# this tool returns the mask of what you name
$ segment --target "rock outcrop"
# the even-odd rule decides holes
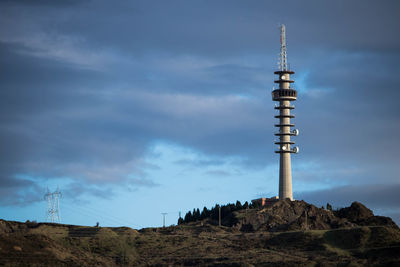
[[[358,223],[362,221],[364,221],[374,216],[373,212],[365,206],[359,202],[353,202],[350,207],[343,208],[337,211],[336,210],[336,215],[341,218],[345,218],[349,221],[356,223]]]
[[[381,216],[374,216],[373,212],[367,208],[362,204],[358,202],[354,202],[350,207],[344,208],[337,211],[332,211],[317,207],[302,201],[281,200],[269,206],[258,209],[251,209],[238,211],[233,214],[237,222],[234,227],[244,232],[261,230],[272,231],[305,230],[325,230],[341,228],[347,228],[359,226],[373,225],[381,225],[398,228],[397,226],[390,218]]]

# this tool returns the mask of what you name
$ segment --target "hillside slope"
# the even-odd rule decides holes
[[[335,265],[339,263],[344,265],[359,266],[371,265],[394,266],[400,264],[400,231],[390,218],[373,216],[371,212],[360,203],[356,203],[336,214],[330,211],[319,212],[318,208],[304,202],[289,202],[281,201],[269,208],[238,211],[234,213],[236,223],[230,227],[226,226],[219,227],[206,220],[162,228],[146,228],[138,231],[125,227],[114,228],[102,227],[89,227],[44,223],[23,223],[0,220],[0,266],[214,266],[218,265],[229,266],[304,266]],[[300,208],[310,209],[307,213],[307,229],[301,229],[305,226],[302,218],[305,210]]]

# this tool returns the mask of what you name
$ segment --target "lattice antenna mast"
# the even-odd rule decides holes
[[[284,71],[288,70],[287,58],[286,39],[286,35],[285,26],[283,23],[281,26],[281,39],[280,37],[281,44],[280,55],[279,66],[279,70]]]
[[[48,188],[47,191],[45,195],[44,194],[44,198],[47,202],[47,204],[46,221],[54,223],[59,223],[61,222],[59,204],[59,200],[62,196],[61,192],[60,192],[58,187],[57,186],[57,190],[52,193],[51,193]]]

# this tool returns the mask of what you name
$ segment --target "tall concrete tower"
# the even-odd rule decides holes
[[[279,65],[279,70],[273,73],[279,76],[278,80],[273,81],[279,85],[279,88],[272,91],[272,97],[273,101],[279,101],[279,106],[275,104],[275,109],[279,110],[279,114],[274,117],[279,119],[279,123],[274,126],[279,128],[279,132],[274,134],[280,138],[275,144],[279,145],[279,150],[274,152],[280,154],[279,188],[279,199],[284,199],[288,198],[293,201],[292,185],[291,162],[291,153],[298,153],[299,149],[298,147],[290,147],[296,143],[290,140],[290,136],[297,136],[299,132],[297,129],[291,130],[291,128],[295,125],[289,120],[295,116],[290,114],[290,110],[295,109],[289,102],[297,100],[297,91],[289,86],[295,81],[290,80],[290,75],[295,73],[288,68],[286,46],[286,42],[285,25],[281,25],[281,45]]]

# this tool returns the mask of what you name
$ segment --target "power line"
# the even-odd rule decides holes
[[[124,219],[119,218],[100,211],[96,212],[96,209],[84,207],[85,206],[76,206],[72,207],[66,206],[74,215],[77,212],[86,216],[93,218],[98,221],[100,219],[104,221],[109,222],[113,225],[121,226],[123,225],[130,226],[128,225],[134,226],[138,228],[142,228],[141,226],[133,223]]]
[[[136,224],[131,221],[124,218],[121,218],[114,215],[109,214],[106,210],[100,210],[102,211],[95,209],[97,208],[89,207],[91,208],[81,207],[90,210],[93,212],[98,213],[96,214],[101,214],[108,217],[113,218],[120,222],[123,222],[125,224],[132,225],[140,228],[141,226]]]
[[[90,211],[85,210],[81,209],[66,207],[69,212],[74,215],[76,215],[78,214],[83,217],[88,217],[92,218],[96,221],[98,221],[100,218],[100,221],[108,223],[112,225],[121,225],[121,222],[113,219],[111,218],[104,217],[98,214],[95,214]]]

